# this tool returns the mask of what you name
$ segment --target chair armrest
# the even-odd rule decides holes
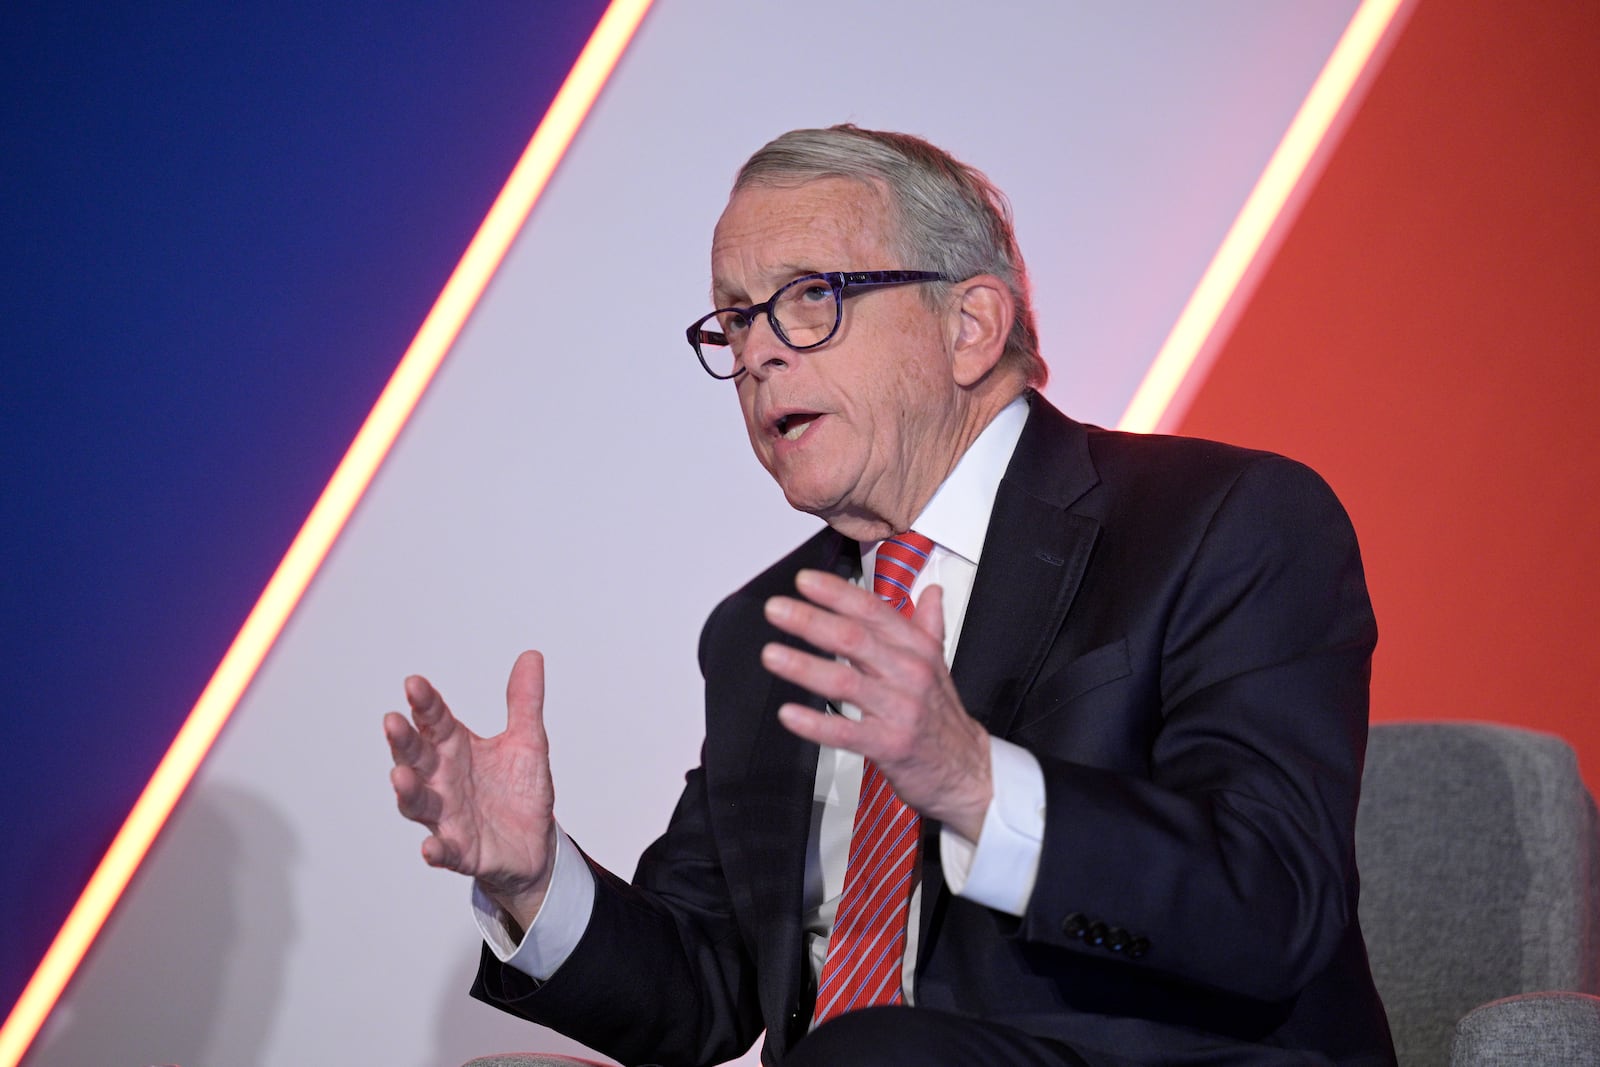
[[[1457,1023],[1451,1051],[1450,1067],[1507,1067],[1511,1065],[1541,1065],[1545,1067],[1580,1067],[1600,1063],[1600,997],[1570,992],[1542,992],[1517,995],[1493,1001],[1471,1011]]]

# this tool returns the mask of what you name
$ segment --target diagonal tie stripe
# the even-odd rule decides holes
[[[814,1020],[819,1024],[847,1011],[875,1005],[899,1003],[902,999],[901,976],[906,938],[906,922],[918,847],[920,817],[897,797],[875,763],[866,760],[847,862],[845,881],[820,978]],[[875,561],[873,591],[903,615],[912,615],[911,587],[932,550],[933,541],[912,531],[881,542]]]
[[[933,546],[931,540],[912,531],[887,539],[880,544],[876,558],[873,587],[875,593],[905,615],[911,615],[910,591],[917,575],[926,561]]]

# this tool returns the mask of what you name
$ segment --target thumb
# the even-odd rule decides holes
[[[543,711],[545,684],[543,653],[529,649],[519,655],[510,673],[506,693],[507,715],[507,732],[515,735],[532,736],[543,746],[545,742]]]
[[[943,588],[937,584],[931,584],[924,590],[914,608],[911,618],[913,625],[942,645],[944,639],[945,623],[942,603],[943,599]]]

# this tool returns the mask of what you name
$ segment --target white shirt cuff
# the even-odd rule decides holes
[[[952,892],[987,907],[1019,917],[1024,914],[1037,878],[1044,829],[1045,789],[1042,769],[1033,754],[1010,742],[990,736],[991,772],[994,790],[977,845],[947,827],[941,828],[940,855],[945,882]]]
[[[496,905],[474,881],[472,895],[474,917],[485,942],[500,961],[537,980],[548,980],[572,953],[586,928],[592,912],[595,892],[594,876],[575,845],[558,826],[556,853],[549,886],[540,909],[519,943],[514,936],[514,924],[509,915]]]

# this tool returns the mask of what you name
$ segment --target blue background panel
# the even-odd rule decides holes
[[[605,7],[600,0],[552,0],[454,5],[358,0],[334,5],[256,1],[216,4],[11,3],[0,9],[0,236],[5,251],[0,412],[4,721],[0,790],[7,848],[0,869],[0,1005],[14,1000],[321,490],[489,206]]]

